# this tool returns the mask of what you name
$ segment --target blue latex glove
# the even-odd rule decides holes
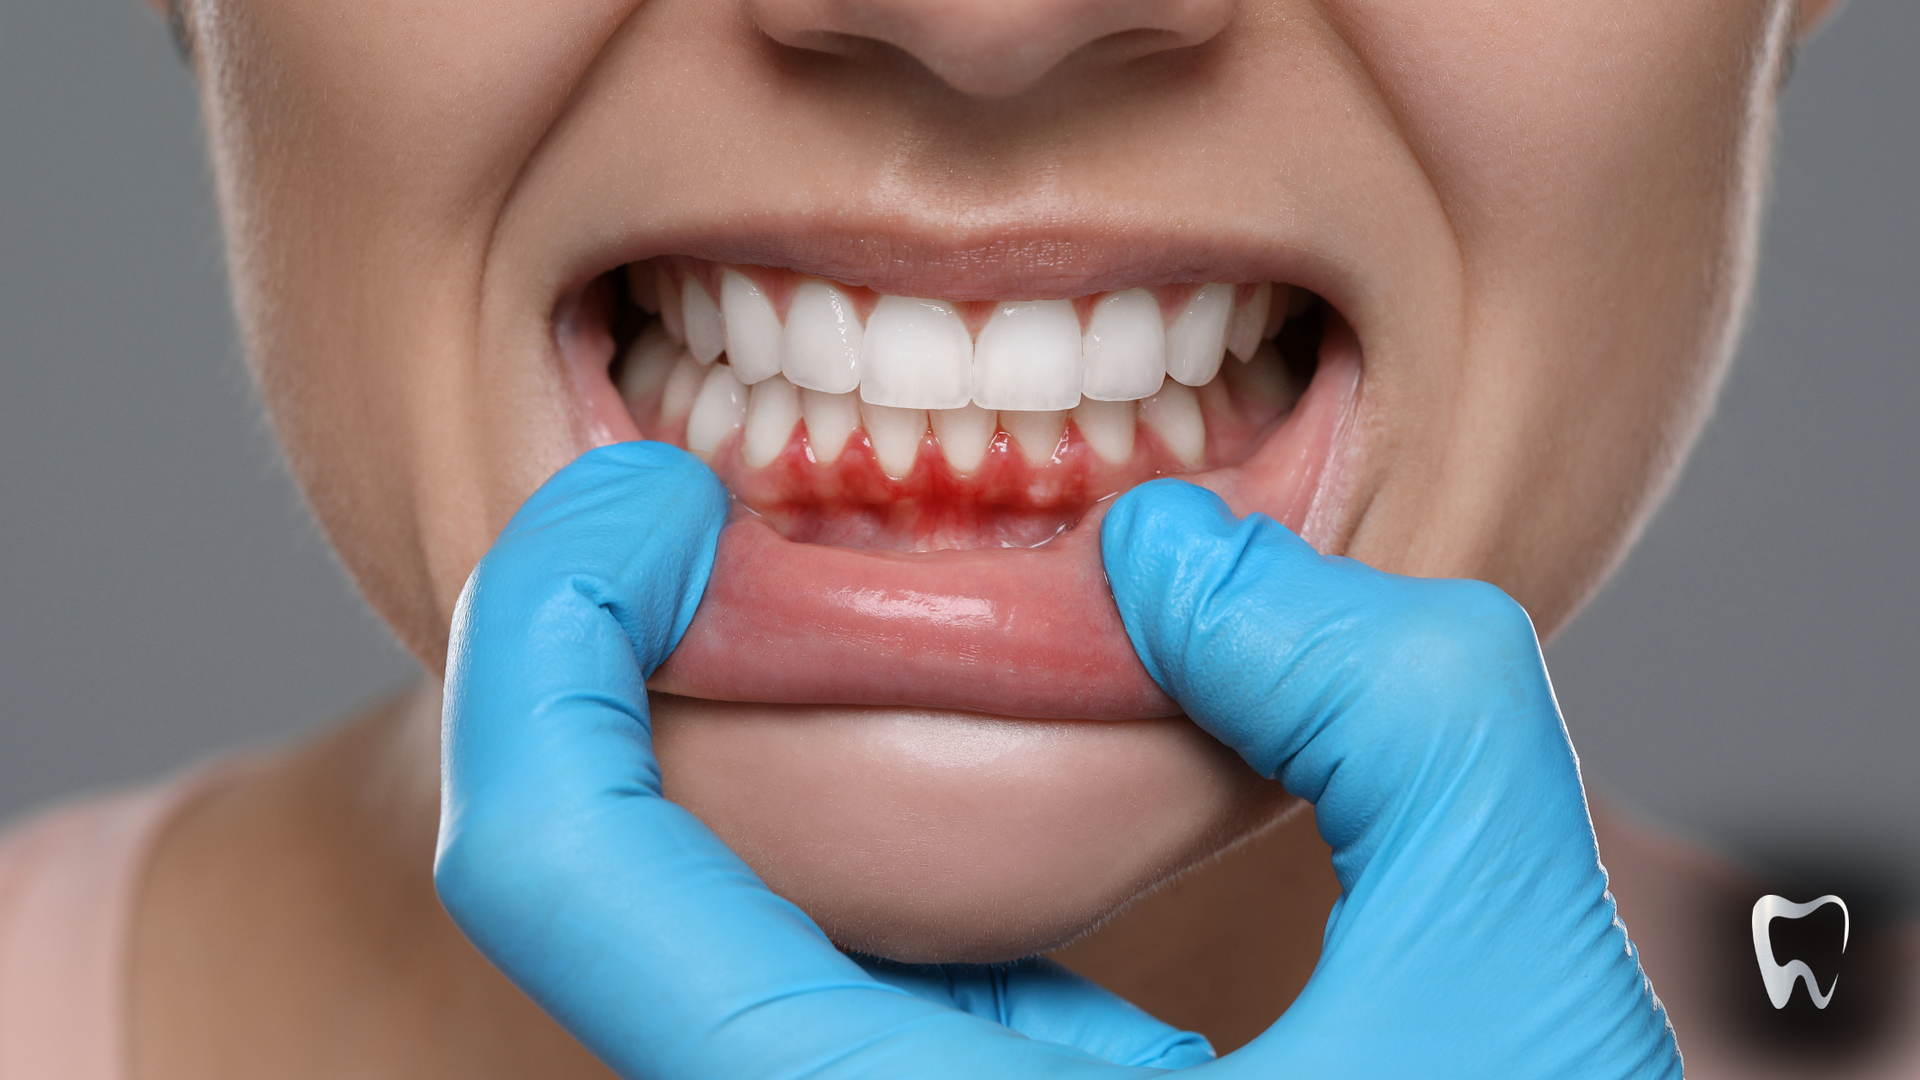
[[[555,475],[518,512],[466,584],[453,626],[444,705],[442,818],[434,878],[443,903],[477,948],[618,1073],[631,1078],[850,1076],[1144,1075],[1109,1063],[1177,1067],[1212,1059],[1204,1039],[1172,1028],[1050,962],[932,968],[850,960],[795,906],[774,894],[699,819],[662,797],[644,683],[685,632],[705,586],[728,498],[718,479],[692,456],[662,443],[625,443],[593,450]]]
[[[688,456],[657,443],[599,449],[564,470],[530,499],[471,578],[457,616],[447,681],[443,813],[436,881],[446,906],[477,947],[623,1076],[674,1079],[795,1076],[1000,1077],[1143,1074],[1142,1064],[1246,1076],[1679,1076],[1673,1041],[1606,895],[1574,762],[1524,613],[1490,586],[1396,578],[1320,555],[1264,517],[1236,522],[1213,496],[1178,482],[1147,484],[1119,500],[1103,526],[1103,554],[1126,625],[1150,673],[1207,729],[1315,803],[1344,888],[1315,978],[1288,1014],[1251,1046],[1210,1065],[1205,1047],[1050,964],[932,968],[854,962],[836,951],[805,915],[772,893],[693,816],[661,798],[643,683],[684,632],[703,588],[726,501],[718,481]]]

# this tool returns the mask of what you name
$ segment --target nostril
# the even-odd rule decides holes
[[[782,45],[857,60],[905,55],[954,89],[973,96],[1004,97],[1024,92],[1073,57],[1078,68],[1107,69],[1154,53],[1199,45],[1219,34],[1229,24],[1237,0],[828,0],[748,0],[751,17],[761,32]]]

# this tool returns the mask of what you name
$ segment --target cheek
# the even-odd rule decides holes
[[[1440,201],[1462,270],[1464,335],[1457,365],[1437,351],[1423,362],[1445,385],[1415,387],[1411,380],[1371,387],[1383,419],[1377,445],[1395,460],[1366,531],[1348,553],[1413,572],[1492,579],[1524,602],[1545,632],[1563,620],[1599,581],[1650,509],[1695,433],[1733,340],[1750,273],[1766,137],[1789,4],[1734,0],[1557,4],[1431,2],[1411,4],[1356,0],[1330,9],[1363,61]]]
[[[920,711],[746,706],[655,696],[656,743],[669,796],[701,817],[774,889],[798,904],[843,946],[907,961],[997,961],[1033,954],[1083,932],[1137,894],[1271,820],[1292,803],[1278,785],[1257,778],[1229,752],[1184,720],[1109,722],[1019,721]]]
[[[486,322],[489,238],[520,164],[563,103],[577,73],[632,12],[633,0],[593,0],[554,8],[494,2],[395,4],[364,0],[324,6],[275,0],[202,0],[195,8],[204,101],[246,351],[294,473],[347,568],[375,608],[421,661],[437,671],[444,658],[446,619],[466,574],[522,497],[581,448],[549,433],[568,429],[550,366],[543,364],[545,327],[517,326],[506,336]]]
[[[1621,212],[1660,211],[1669,200],[1723,183],[1739,157],[1728,153],[1753,126],[1756,97],[1769,98],[1791,6],[1783,1],[1703,0],[1549,4],[1439,0],[1412,5],[1376,0],[1340,4],[1336,13],[1459,226],[1466,231],[1536,232],[1552,218],[1595,215],[1621,228]]]

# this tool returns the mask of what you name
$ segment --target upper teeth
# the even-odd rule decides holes
[[[1085,397],[1101,401],[1140,400],[1157,393],[1164,376],[1197,388],[1213,379],[1226,352],[1248,361],[1259,344],[1272,300],[1272,285],[1262,283],[1245,302],[1235,303],[1236,285],[1220,283],[1198,286],[1169,325],[1161,316],[1159,300],[1145,288],[1115,292],[1096,302],[1084,331],[1072,300],[999,302],[975,338],[953,305],[941,300],[883,295],[863,325],[847,293],[829,281],[807,278],[798,285],[783,322],[765,291],[738,269],[721,269],[718,301],[696,277],[686,276],[675,289],[664,273],[661,301],[679,317],[663,319],[669,333],[705,365],[725,352],[737,380],[750,387],[779,373],[797,387],[831,393],[856,391],[869,404],[911,409],[952,409],[971,403],[990,410],[1067,411]]]
[[[847,292],[825,279],[803,278],[793,292],[783,321],[763,287],[737,268],[720,269],[718,301],[697,278],[655,271],[662,322],[642,335],[629,355],[621,391],[632,401],[658,389],[662,419],[687,418],[687,447],[710,452],[734,431],[744,428],[742,454],[748,466],[762,466],[777,458],[802,420],[816,460],[831,463],[855,429],[865,427],[883,471],[898,477],[910,472],[929,428],[953,467],[964,474],[980,464],[999,429],[1029,461],[1044,462],[1055,453],[1069,416],[1101,458],[1118,462],[1132,457],[1135,413],[1179,460],[1197,466],[1207,438],[1193,390],[1214,380],[1228,351],[1245,361],[1260,349],[1271,306],[1288,298],[1262,283],[1236,304],[1237,286],[1217,283],[1198,286],[1169,324],[1154,293],[1138,288],[1108,294],[1093,303],[1084,329],[1072,300],[998,302],[975,336],[951,302],[882,295],[864,324]],[[699,366],[711,365],[724,352],[729,364],[709,370],[674,363],[682,349]]]

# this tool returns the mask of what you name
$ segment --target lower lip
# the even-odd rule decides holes
[[[1132,720],[1177,715],[1180,709],[1148,676],[1131,647],[1105,580],[1099,547],[1099,522],[1105,506],[1097,506],[1070,529],[1038,548],[919,552],[864,551],[785,540],[762,519],[742,514],[724,529],[706,594],[681,644],[648,684],[653,691],[716,701],[926,707],[1032,719]],[[1334,318],[1324,334],[1316,376],[1291,413],[1242,464],[1183,477],[1219,493],[1237,513],[1263,512],[1298,532],[1330,498],[1331,460],[1353,406],[1360,366],[1358,343],[1348,326]],[[641,437],[600,361],[576,368],[574,381],[596,443]]]

